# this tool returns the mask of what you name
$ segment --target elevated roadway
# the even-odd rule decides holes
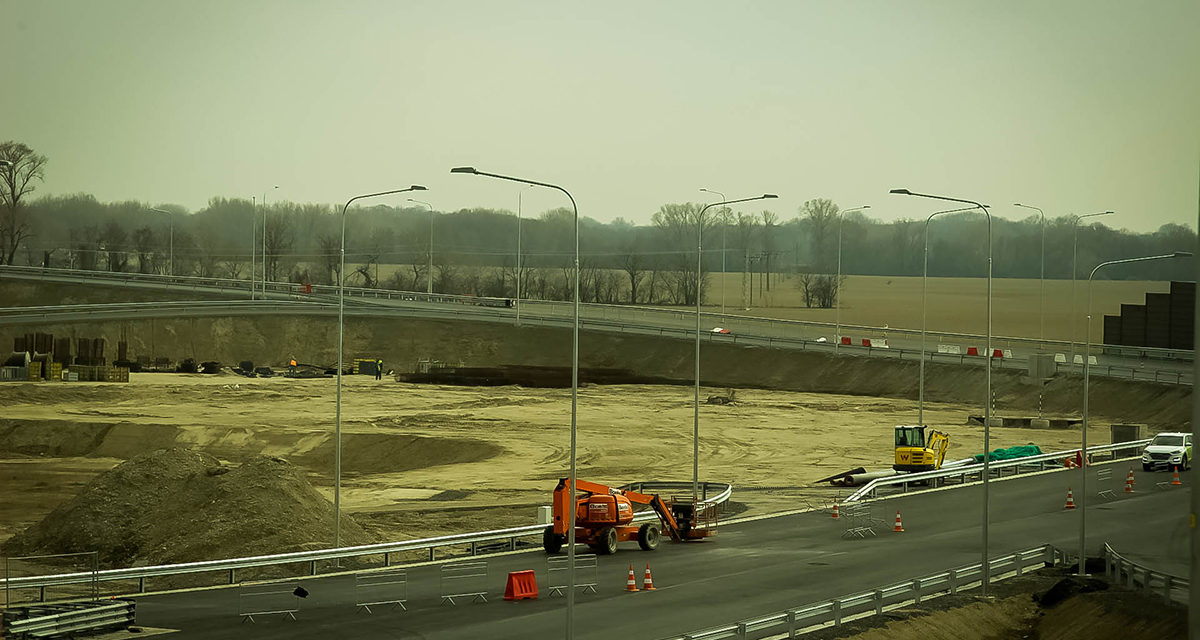
[[[664,544],[653,553],[625,544],[617,554],[599,558],[597,593],[576,596],[576,638],[656,638],[678,634],[870,588],[978,561],[980,552],[980,492],[977,486],[925,492],[871,502],[874,518],[880,521],[877,538],[843,539],[846,520],[833,520],[826,512],[807,512],[724,524],[716,538],[697,544]],[[236,588],[141,596],[138,602],[139,624],[175,629],[181,638],[364,638],[481,638],[514,639],[562,637],[565,624],[564,599],[548,597],[545,580],[546,558],[540,550],[489,557],[488,603],[439,605],[439,563],[409,567],[408,611],[355,612],[353,576],[332,576],[300,579],[309,593],[295,622],[272,615],[253,624],[240,622]],[[1183,473],[1185,487],[1155,487],[1169,476],[1135,471],[1137,492],[1129,496],[1120,492],[1127,463],[1114,466],[1112,488],[1118,491],[1112,501],[1089,496],[1088,522],[1089,550],[1097,550],[1106,541],[1134,560],[1179,575],[1187,574],[1188,538],[1186,523],[1191,486],[1191,472]],[[1075,474],[1056,471],[1019,477],[992,483],[991,549],[993,557],[1046,542],[1073,553],[1078,545],[1078,511],[1064,511],[1065,493]],[[506,572],[536,569],[541,590],[541,598],[510,603],[502,600]],[[640,583],[646,562],[651,563],[657,591],[626,593],[623,587],[632,562]],[[890,532],[896,510],[902,511],[905,533]]]

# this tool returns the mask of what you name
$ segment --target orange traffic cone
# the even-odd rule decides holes
[[[1126,481],[1125,486],[1125,493],[1130,494],[1134,493],[1133,485],[1134,483],[1133,473],[1131,469]]]
[[[832,516],[833,519],[840,519],[839,508],[837,501],[835,500],[833,505]]]
[[[904,529],[902,525],[899,509],[896,514],[895,524],[892,532],[904,532]]]
[[[632,564],[629,567],[626,591],[629,592],[635,592],[639,591],[636,585],[636,578],[634,572]]]
[[[1072,509],[1076,508],[1075,504],[1073,500],[1073,493],[1071,487],[1068,490],[1067,502],[1064,508],[1067,509]]]
[[[1181,485],[1183,484],[1180,480],[1178,468],[1176,468],[1174,472],[1173,478],[1170,485]]]
[[[647,563],[646,567],[643,585],[644,590],[655,590],[655,586],[654,586],[650,568]]]

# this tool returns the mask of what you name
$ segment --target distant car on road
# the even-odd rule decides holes
[[[719,327],[715,327],[710,330],[711,333],[721,335],[732,335],[732,331],[726,328]]]
[[[1179,432],[1164,432],[1156,435],[1145,448],[1142,455],[1142,463],[1144,471],[1151,471],[1161,466],[1171,470],[1184,470],[1189,469],[1192,458],[1192,434]]]

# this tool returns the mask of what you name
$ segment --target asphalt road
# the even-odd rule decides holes
[[[643,552],[629,542],[615,555],[599,558],[597,594],[578,594],[575,615],[576,638],[657,638],[727,623],[977,562],[980,558],[980,490],[977,486],[913,494],[871,502],[873,517],[880,521],[878,537],[849,540],[840,537],[848,521],[831,519],[827,513],[805,513],[723,525],[717,537],[703,543],[664,544],[655,552]],[[274,615],[249,623],[240,622],[238,589],[220,589],[139,597],[138,624],[181,630],[177,638],[543,638],[564,636],[565,599],[547,597],[545,555],[538,551],[489,558],[488,603],[440,604],[439,564],[409,568],[408,611],[384,610],[372,614],[356,613],[353,575],[299,580],[309,593],[295,622]],[[1088,512],[1089,552],[1096,553],[1105,541],[1132,559],[1181,576],[1187,573],[1189,472],[1183,474],[1186,487],[1155,487],[1170,476],[1136,471],[1136,493],[1121,492],[1127,463],[1114,466],[1113,479],[1101,486],[1089,478],[1092,500]],[[1023,476],[992,483],[991,556],[1049,543],[1071,552],[1078,548],[1079,511],[1063,510],[1067,485],[1077,481],[1077,474],[1057,471],[1035,476]],[[507,571],[536,569],[541,598],[508,603],[502,599]],[[646,562],[651,563],[657,591],[624,592],[628,566],[633,562],[639,585]],[[897,508],[902,512],[905,533],[890,532]],[[1117,490],[1114,500],[1099,499],[1094,492],[1105,487]]]

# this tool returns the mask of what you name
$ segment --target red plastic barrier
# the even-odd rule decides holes
[[[842,336],[841,339],[841,344],[847,346],[853,345],[852,344],[852,340],[850,337],[846,336]]]
[[[995,349],[994,348],[992,357],[995,358],[1002,358],[1004,357],[1003,352],[1001,349]]]
[[[967,351],[967,355],[972,356],[976,356],[980,355],[978,351],[978,348],[974,347],[969,347]]]
[[[536,599],[538,596],[538,590],[536,582],[536,576],[533,570],[509,572],[504,599],[508,601],[512,601],[524,599]]]
[[[870,339],[862,339],[861,344],[866,347],[870,347],[872,346],[871,341]]]

